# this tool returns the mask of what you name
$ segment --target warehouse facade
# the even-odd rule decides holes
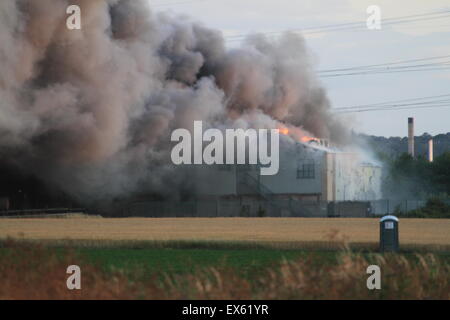
[[[197,194],[201,197],[246,197],[280,199],[289,199],[303,201],[323,201],[327,202],[342,201],[366,201],[377,200],[381,198],[381,182],[382,170],[381,166],[371,162],[363,161],[358,153],[341,151],[316,144],[306,143],[297,143],[293,146],[280,149],[280,168],[278,174],[271,176],[259,176],[259,165],[226,165],[204,166],[196,168],[197,184]]]

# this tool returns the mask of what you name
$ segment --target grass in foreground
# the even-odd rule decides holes
[[[296,250],[210,248],[206,249],[185,248],[181,249],[155,248],[137,249],[117,248],[55,248],[9,241],[4,243],[0,253],[0,299],[450,299],[450,260],[448,254],[426,255],[407,254],[395,255],[382,255],[371,253],[353,253],[347,250],[340,251],[312,252]],[[66,290],[66,267],[77,263],[82,269],[82,290],[77,292]],[[369,291],[366,286],[366,267],[372,264],[380,265],[382,272],[382,291]]]

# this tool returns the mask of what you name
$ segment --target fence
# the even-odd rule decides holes
[[[393,214],[398,211],[406,213],[410,211],[422,208],[426,205],[426,200],[397,200],[387,199],[383,200],[371,201],[372,214],[378,216],[388,214]]]
[[[63,214],[79,213],[83,213],[87,210],[83,208],[45,208],[43,209],[39,209],[17,210],[0,210],[0,218],[5,217],[35,217],[48,216],[46,217],[65,215]]]
[[[197,200],[178,202],[151,201],[145,202],[140,202],[128,204],[116,214],[116,216],[129,217],[328,217],[328,203],[324,202],[310,201],[301,201],[290,199],[270,199],[272,200],[247,198],[244,197],[239,199],[227,199]]]
[[[259,199],[242,197],[237,199],[224,199],[220,198],[205,200],[196,200],[180,202],[172,202],[156,201],[142,202],[127,204],[118,215],[125,217],[242,217],[365,217],[382,216],[388,214],[393,214],[398,211],[407,212],[418,209],[426,205],[426,201],[422,200],[396,200],[358,201],[333,202],[317,201],[303,201],[291,199]]]
[[[355,201],[335,202],[313,201],[303,201],[292,199],[260,199],[249,197],[240,197],[231,199],[216,198],[216,199],[184,201],[151,201],[137,202],[124,204],[121,208],[117,208],[111,216],[118,217],[231,217],[363,217],[380,216],[397,212],[408,212],[425,206],[426,200],[381,200],[366,202]],[[11,216],[21,217],[26,216],[56,215],[66,213],[87,212],[83,209],[55,208],[57,209],[19,210],[0,211],[0,217]]]

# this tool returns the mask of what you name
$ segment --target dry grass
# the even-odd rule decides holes
[[[342,240],[349,243],[363,243],[374,244],[379,242],[379,224],[378,219],[339,219],[317,218],[310,219],[298,218],[193,218],[161,219],[143,218],[113,219],[91,218],[88,219],[0,219],[0,239],[13,238],[46,240],[66,239],[70,240],[149,241],[225,241],[288,243],[322,242],[330,239],[331,234],[339,234]],[[402,245],[439,245],[446,246],[450,245],[450,219],[401,219],[400,224],[400,240]]]
[[[285,261],[250,280],[240,276],[231,269],[218,267],[188,274],[168,275],[161,281],[153,277],[146,281],[133,282],[120,272],[106,274],[94,266],[83,264],[82,273],[82,291],[69,291],[66,287],[66,267],[74,263],[74,256],[68,253],[61,257],[56,255],[54,251],[38,246],[24,246],[9,241],[4,247],[10,249],[8,254],[0,255],[0,299],[246,299],[427,299],[450,299],[450,266],[433,255],[416,255],[415,262],[400,255],[376,255],[372,257],[382,270],[382,290],[369,291],[366,286],[366,267],[372,263],[362,256],[343,251],[337,264],[317,266],[317,260],[312,256],[289,262]]]

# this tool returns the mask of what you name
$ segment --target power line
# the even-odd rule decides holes
[[[417,30],[432,29],[437,31],[435,32],[445,32],[448,30],[441,30],[444,29],[449,28],[450,26],[449,24],[442,24],[436,25],[438,24],[428,25],[414,25],[415,22],[412,22],[412,25],[405,25],[405,24],[401,26],[401,31],[408,29],[411,30]],[[390,25],[386,26],[382,26],[384,27],[376,31],[378,32],[395,31],[395,29],[396,25]],[[367,32],[367,29],[363,28],[359,29],[349,30],[346,32]],[[430,31],[433,32],[435,31]]]
[[[388,101],[372,104],[358,105],[350,107],[340,108],[338,109],[359,108],[367,107],[391,105],[399,103],[406,103],[404,102],[410,103],[421,102],[419,103],[427,102],[436,101],[435,99],[447,98],[443,100],[447,100],[450,99],[450,93],[448,94],[436,95],[423,97],[415,98],[411,98],[398,100],[394,100]]]
[[[361,75],[384,74],[403,73],[407,72],[430,71],[441,71],[450,69],[450,55],[446,55],[442,56],[439,56],[424,58],[399,61],[377,64],[333,69],[327,69],[318,71],[319,76],[323,78],[327,78],[345,76]],[[424,62],[422,63],[418,63],[412,64],[412,62]]]
[[[399,64],[403,64],[412,62],[416,62],[434,60],[441,59],[450,58],[450,55],[445,55],[443,56],[436,56],[432,57],[415,59],[409,60],[404,60],[398,61],[379,64],[366,65],[362,66],[350,67],[346,68],[334,69],[328,69],[319,71],[319,73],[333,72],[342,71],[346,71],[358,69],[363,69],[382,66],[387,66]]]
[[[450,104],[450,100],[441,100],[443,101],[432,103],[431,102],[404,104],[399,104],[389,105],[377,107],[373,106],[374,107],[358,108],[354,108],[350,107],[344,108],[335,108],[335,110],[342,111],[342,112],[347,111],[361,111],[382,110],[388,110],[397,108],[410,107],[419,107],[440,106],[445,106]]]
[[[450,63],[444,63],[446,64],[441,64],[445,67],[437,68],[415,68],[415,70],[412,66],[411,69],[401,70],[388,70],[382,71],[384,70],[376,71],[367,71],[348,73],[335,74],[327,75],[322,75],[319,77],[324,78],[328,78],[344,76],[364,75],[383,74],[389,74],[402,73],[413,72],[434,71],[442,71],[449,70],[450,68]],[[445,66],[449,65],[449,67]]]
[[[402,107],[386,109],[382,108],[375,108],[363,110],[352,110],[333,112],[336,114],[355,113],[367,112],[380,111],[390,111],[405,110],[422,109],[441,108],[446,108],[450,107],[450,103],[449,103],[445,105],[429,105],[425,106],[407,107]]]
[[[196,3],[200,2],[204,2],[207,0],[192,0],[188,1],[177,1],[165,3],[154,3],[152,2],[150,3],[151,7],[164,7],[176,5],[182,5]]]
[[[448,94],[436,95],[423,97],[417,98],[413,98],[397,100],[390,101],[373,104],[359,105],[351,107],[339,108],[340,109],[351,108],[362,107],[373,106],[377,106],[391,104],[404,102],[408,102],[421,101],[429,99],[433,99],[445,97],[450,97],[450,93]]]
[[[335,113],[355,113],[359,112],[382,111],[405,110],[415,109],[434,108],[443,108],[450,107],[450,94],[445,94],[439,95],[425,97],[404,99],[384,102],[372,104],[360,105],[349,107],[335,108],[331,110]]]
[[[363,27],[366,28],[366,21],[361,21],[357,22],[352,22],[337,24],[327,25],[315,27],[308,27],[300,29],[289,29],[281,31],[277,31],[260,33],[258,34],[267,35],[278,35],[287,32],[301,32],[306,35],[311,34],[327,32],[342,31],[350,30]],[[387,18],[382,20],[383,24],[389,26],[398,24],[438,19],[450,17],[450,10],[440,10],[434,12],[391,18]],[[227,41],[240,41],[246,38],[249,34],[242,34],[240,35],[235,35],[226,37]]]

